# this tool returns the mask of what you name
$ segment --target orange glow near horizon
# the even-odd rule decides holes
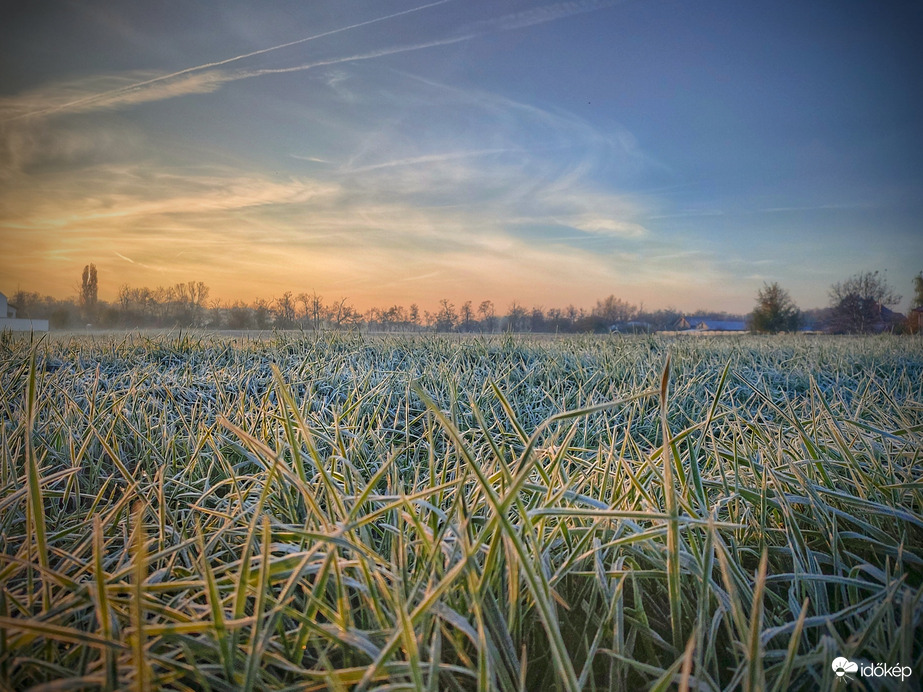
[[[211,301],[226,303],[316,293],[329,302],[345,299],[357,310],[414,304],[434,312],[442,299],[547,308],[589,308],[610,294],[646,309],[750,311],[763,282],[779,282],[803,310],[826,304],[828,286],[862,270],[881,269],[904,295],[919,269],[918,242],[917,114],[908,86],[919,82],[910,62],[887,57],[917,50],[910,30],[898,45],[882,11],[786,8],[790,20],[767,22],[760,8],[730,13],[717,25],[710,11],[673,12],[612,2],[525,2],[512,13],[504,3],[396,2],[331,3],[322,1],[280,9],[244,3],[186,4],[175,13],[159,13],[142,3],[67,5],[50,14],[24,3],[4,28],[11,39],[0,46],[0,254],[0,291],[74,297],[86,263],[98,266],[100,299],[114,302],[121,286],[157,288],[197,280],[209,285]],[[851,32],[815,33],[852,22],[869,43],[856,43]],[[697,36],[714,49],[690,52],[681,36]],[[517,38],[499,53],[500,37],[514,31]]]
[[[346,299],[357,309],[415,304],[433,311],[442,297],[455,302],[492,300],[500,310],[515,301],[528,307],[591,307],[596,300],[612,293],[631,302],[666,306],[675,295],[706,300],[711,270],[688,259],[677,276],[652,263],[647,271],[632,252],[602,254],[557,242],[537,244],[507,231],[502,220],[468,210],[418,208],[401,201],[358,200],[339,184],[307,178],[278,179],[215,169],[177,174],[143,167],[97,167],[77,179],[49,178],[40,186],[19,181],[18,189],[7,190],[1,226],[6,248],[0,260],[1,289],[8,293],[21,289],[63,298],[76,295],[83,266],[92,262],[98,267],[100,299],[114,301],[122,285],[154,288],[194,280],[209,285],[209,300],[227,303],[275,298],[287,291],[322,295],[326,301]],[[648,232],[635,222],[584,214],[568,220],[589,238],[643,240]],[[617,198],[596,196],[581,205],[603,204],[631,217],[631,208]]]

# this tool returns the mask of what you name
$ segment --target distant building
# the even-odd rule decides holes
[[[923,331],[923,307],[917,307],[912,309],[908,317],[908,321],[911,329],[915,333]]]
[[[873,325],[873,330],[878,333],[899,331],[901,324],[905,322],[907,318],[901,313],[893,311],[879,303],[879,313],[878,318]]]
[[[16,319],[16,308],[8,304],[7,298],[4,293],[0,293],[0,319]]]
[[[748,331],[747,326],[745,321],[730,320],[715,320],[693,316],[682,316],[675,326],[676,331],[713,332],[744,332]]]
[[[8,303],[7,297],[2,293],[0,293],[0,331],[4,330],[17,331],[49,331],[48,320],[21,318],[16,317],[16,308]]]

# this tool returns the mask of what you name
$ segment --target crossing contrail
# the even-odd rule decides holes
[[[625,0],[586,0],[582,2],[569,1],[480,21],[462,28],[456,33],[449,36],[410,44],[401,44],[360,53],[324,59],[308,63],[286,67],[249,70],[240,72],[235,75],[224,75],[216,78],[216,81],[231,81],[265,75],[291,73],[326,66],[371,59],[401,53],[454,44],[466,41],[498,31],[507,31],[545,23],[619,4]]]
[[[221,84],[259,76],[308,70],[313,68],[363,60],[458,43],[491,33],[528,27],[606,8],[620,3],[625,0],[569,0],[463,25],[456,32],[444,37],[387,47],[285,67],[261,69],[243,69],[230,72],[218,69],[235,62],[415,13],[448,3],[454,0],[437,0],[420,6],[220,60],[202,64],[126,85],[98,92],[62,103],[35,109],[6,118],[3,122],[73,110],[82,110],[162,99],[189,93],[205,93],[217,89]],[[161,85],[161,89],[149,89],[156,85]]]
[[[9,118],[9,121],[27,117],[45,115],[82,106],[123,94],[157,83],[173,79],[191,73],[223,66],[238,61],[352,30],[397,18],[451,2],[454,0],[438,0],[420,6],[309,36],[225,59],[182,69],[182,70],[88,96],[51,107],[30,112]]]

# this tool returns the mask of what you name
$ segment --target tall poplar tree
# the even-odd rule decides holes
[[[95,316],[98,297],[98,281],[97,270],[94,263],[84,266],[82,277],[82,281],[80,297],[85,316],[89,321]]]

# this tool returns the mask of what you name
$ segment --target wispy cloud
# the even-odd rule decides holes
[[[581,249],[582,240],[564,235],[557,243],[534,243],[526,233],[512,233],[512,226],[523,225],[502,199],[445,206],[420,204],[416,196],[398,188],[379,188],[380,167],[356,174],[358,191],[311,178],[280,180],[213,168],[181,173],[151,171],[146,165],[132,168],[99,166],[85,171],[82,179],[0,194],[0,229],[7,242],[8,255],[17,257],[16,266],[2,266],[18,275],[25,271],[53,286],[59,280],[48,274],[50,254],[77,267],[88,261],[87,248],[108,248],[117,264],[107,265],[103,257],[96,262],[107,277],[121,276],[132,285],[168,282],[206,275],[217,294],[238,295],[257,279],[266,290],[310,288],[305,280],[324,291],[349,290],[355,299],[368,291],[397,302],[403,294],[393,268],[401,266],[405,277],[429,291],[460,294],[474,284],[489,289],[490,276],[501,277],[504,292],[516,287],[522,300],[538,295],[534,275],[558,276],[563,284],[611,280],[611,270],[621,265],[597,249]],[[596,203],[588,198],[582,206],[578,192],[543,200],[541,190],[530,203],[537,220],[547,221],[560,208],[585,209]],[[626,221],[623,228],[615,220],[576,214],[571,223],[588,226],[601,236],[635,240],[644,234]],[[459,180],[477,180],[479,168],[467,166],[468,157],[450,157],[444,160],[420,162],[421,166],[452,167]],[[627,209],[627,202],[599,195],[594,200],[608,199],[610,209]]]
[[[314,163],[326,164],[330,164],[331,161],[319,157],[298,155],[296,154],[289,154],[290,157],[294,159]]]
[[[726,215],[723,210],[715,209],[693,209],[689,210],[678,211],[674,213],[652,215],[648,217],[649,220],[672,219],[711,217],[717,217]]]
[[[348,174],[356,174],[385,169],[404,167],[420,166],[459,160],[477,158],[520,151],[516,149],[500,148],[496,149],[488,149],[439,153],[386,161],[369,165],[347,168],[341,172]]]
[[[58,262],[82,266],[89,248],[104,248],[112,253],[99,269],[137,285],[206,276],[216,295],[241,296],[246,290],[342,290],[365,302],[406,300],[408,281],[424,295],[469,295],[474,286],[488,297],[513,293],[521,300],[546,303],[555,290],[589,302],[602,286],[623,285],[644,252],[653,257],[656,243],[642,220],[651,211],[640,199],[617,193],[597,175],[603,167],[625,173],[651,165],[628,131],[611,122],[604,132],[572,113],[527,103],[483,90],[446,84],[390,69],[349,69],[317,82],[333,102],[309,103],[311,121],[336,121],[337,135],[329,147],[284,154],[269,170],[243,160],[230,167],[195,165],[195,156],[146,145],[146,155],[115,165],[86,160],[63,176],[18,174],[0,195],[0,226],[23,272],[46,273],[51,252]],[[313,40],[315,36],[160,76],[140,73],[84,82],[0,102],[2,112],[33,116],[5,124],[25,139],[58,122],[38,116],[107,109],[214,90],[236,80],[349,62],[467,40],[482,34],[542,23],[616,4],[612,2],[565,2],[476,22],[439,36],[357,52],[334,46],[334,55],[280,68],[247,68],[246,59]],[[351,92],[375,106],[374,128],[343,105]],[[43,160],[31,149],[21,146],[17,165]],[[321,165],[284,167],[285,158]],[[91,137],[79,151],[92,152],[96,140]],[[422,11],[450,0],[405,11]]]
[[[56,195],[49,195],[40,189],[1,197],[6,211],[0,221],[0,228],[10,227],[14,218],[17,228],[50,229],[72,227],[105,220],[126,220],[150,218],[166,215],[187,216],[218,213],[238,213],[252,208],[304,204],[320,198],[330,198],[338,193],[337,185],[311,180],[292,180],[283,182],[254,177],[201,175],[197,176],[161,175],[154,177],[139,174],[126,180],[123,169],[97,167],[95,176],[88,176],[88,184],[73,183],[65,188],[59,188]]]
[[[137,72],[99,77],[47,87],[18,96],[0,99],[0,122],[30,119],[68,112],[83,112],[124,107],[187,95],[213,92],[230,82],[262,76],[302,71],[460,43],[491,33],[528,27],[616,5],[624,0],[595,0],[580,2],[562,2],[474,22],[443,36],[425,40],[392,45],[366,51],[348,53],[277,68],[224,69],[230,65],[317,40],[399,18],[449,3],[455,0],[439,0],[420,6],[215,61],[208,62],[165,74]]]
[[[166,75],[145,79],[151,72],[134,71],[117,75],[96,76],[62,84],[53,84],[16,96],[0,98],[0,123],[12,123],[22,120],[32,120],[61,113],[80,113],[124,107],[188,95],[213,92],[226,83],[241,78],[233,72],[216,70],[197,71],[203,68],[191,68],[189,73],[184,72],[176,75]]]
[[[112,79],[130,82],[126,84],[116,84],[78,96],[81,83],[74,85],[63,85],[52,92],[57,98],[46,92],[34,95],[31,104],[28,99],[17,102],[16,100],[0,101],[0,114],[5,110],[11,113],[2,119],[7,120],[48,115],[63,111],[81,111],[107,108],[172,97],[185,94],[208,92],[218,88],[225,82],[253,76],[252,72],[225,72],[217,69],[233,63],[338,34],[386,21],[448,3],[454,0],[437,0],[417,7],[383,16],[220,60],[189,67],[175,72],[142,78],[116,77]]]
[[[508,14],[495,19],[486,19],[478,22],[473,25],[472,31],[484,33],[501,30],[510,30],[542,24],[566,18],[577,15],[600,10],[623,3],[626,0],[575,0],[566,2],[560,2]]]
[[[589,212],[575,216],[556,219],[563,224],[593,234],[608,235],[625,238],[639,238],[648,234],[648,230],[641,224],[601,215],[598,213]]]
[[[142,262],[136,261],[126,256],[119,252],[114,251],[113,254],[118,257],[133,265],[136,270],[140,268],[163,274],[170,272],[170,264],[165,262],[159,266]]]
[[[811,211],[839,211],[853,209],[869,208],[872,205],[862,202],[856,202],[845,204],[832,204],[812,205],[792,206],[776,207],[759,209],[758,212],[770,214]]]

